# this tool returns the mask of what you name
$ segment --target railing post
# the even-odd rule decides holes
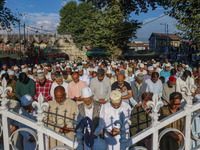
[[[41,93],[40,93],[38,98],[38,102],[34,101],[32,104],[35,109],[35,107],[39,108],[37,110],[37,134],[38,138],[39,150],[44,150],[44,136],[42,131],[43,125],[44,127],[43,121],[43,119],[45,116],[43,113],[46,106],[48,109],[49,105],[49,104],[45,102],[46,103],[43,103],[44,99]]]
[[[8,118],[3,114],[6,114],[8,110],[7,105],[8,101],[7,97],[7,93],[8,91],[12,92],[12,88],[10,87],[5,87],[7,86],[7,82],[5,78],[3,78],[2,82],[2,86],[0,86],[0,90],[2,94],[1,95],[2,99],[1,100],[0,112],[2,116],[2,120],[3,134],[4,149],[7,150],[11,149],[10,148],[9,141],[9,132],[10,134],[9,130],[8,123]]]
[[[185,135],[185,150],[190,150],[191,144],[191,127],[192,121],[191,123],[192,118],[191,115],[193,115],[189,112],[187,112],[185,119],[185,124],[184,129],[185,127],[184,131]],[[182,91],[185,91],[185,93],[183,93],[183,99],[185,100],[186,104],[184,108],[186,110],[192,107],[192,102],[193,98],[191,94],[191,90],[195,90],[194,91],[196,90],[196,86],[192,85],[192,86],[188,88],[186,85],[183,85],[181,88]]]
[[[160,99],[159,101],[158,95],[154,94],[152,98],[152,101],[147,102],[147,106],[150,107],[152,107],[152,113],[151,111],[150,116],[152,119],[151,126],[155,127],[158,123],[159,123],[158,118],[160,115],[158,112],[161,106],[162,108],[163,104],[163,103]],[[153,136],[151,145],[151,149],[154,150],[158,150],[159,146],[158,137],[158,129],[154,128]]]

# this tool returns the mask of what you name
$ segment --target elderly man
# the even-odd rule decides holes
[[[119,90],[117,91],[121,92],[122,96],[122,100],[127,103],[129,104],[129,100],[132,96],[132,91],[129,83],[125,81],[124,82],[125,76],[123,74],[119,74],[117,77],[117,80],[119,81],[114,82],[111,87],[111,90]]]
[[[68,97],[76,101],[77,105],[78,104],[82,103],[81,92],[82,88],[86,87],[87,86],[86,82],[83,81],[79,79],[79,76],[77,72],[74,72],[72,75],[72,77],[73,81],[69,83],[68,88]]]
[[[78,112],[77,106],[75,102],[71,100],[66,98],[66,93],[65,88],[61,86],[57,86],[54,91],[54,97],[55,97],[53,101],[49,102],[49,108],[47,108],[45,112],[47,117],[44,120],[45,125],[46,125],[50,128],[65,135],[66,136],[71,139],[74,140],[74,134],[73,130],[72,121],[76,120]],[[53,148],[53,147],[58,145],[62,145],[64,144],[51,137],[49,139],[49,149]]]
[[[55,80],[52,85],[50,93],[52,98],[53,97],[54,99],[54,89],[58,86],[63,86],[65,88],[66,96],[68,96],[68,83],[64,82],[63,83],[63,78],[61,74],[56,74],[55,76]]]
[[[94,96],[94,100],[99,102],[103,104],[105,104],[109,99],[110,92],[111,90],[111,86],[109,78],[105,77],[105,73],[104,69],[99,69],[98,71],[98,75],[97,77],[92,79],[91,81],[90,88],[92,89]]]
[[[131,82],[131,87],[133,95],[133,99],[131,100],[130,100],[133,106],[137,105],[136,106],[136,107],[140,105],[141,101],[141,98],[142,94],[146,92],[147,85],[145,81],[144,83],[144,75],[141,73],[139,73],[136,77],[136,81]]]
[[[153,72],[152,75],[151,79],[148,79],[145,81],[147,84],[146,92],[150,92],[158,95],[160,99],[162,96],[162,83],[160,79],[159,80],[159,76],[158,72]]]
[[[87,86],[91,85],[90,84],[90,79],[89,75],[88,75],[85,73],[83,73],[83,67],[82,66],[78,66],[78,69],[79,79],[87,83]]]
[[[165,105],[167,105],[169,102],[169,97],[171,93],[176,92],[176,78],[174,76],[170,76],[168,82],[163,84],[162,97],[162,99]]]
[[[38,81],[36,81],[36,94],[33,99],[36,100],[37,100],[40,93],[42,93],[42,94],[44,98],[44,102],[47,102],[52,100],[52,95],[51,97],[50,92],[52,85],[53,82],[47,79],[46,80],[45,74],[44,72],[40,72],[39,74],[38,72]]]
[[[130,105],[122,101],[121,94],[119,91],[113,90],[110,95],[110,101],[112,102],[106,104],[102,106],[100,113],[100,118],[99,125],[96,129],[94,133],[95,136],[98,136],[104,128],[105,130],[104,138],[108,146],[108,150],[116,150],[120,149],[120,141],[119,143],[120,136],[119,134],[120,130],[120,126],[119,124],[115,125],[114,122],[120,119],[120,116],[122,112],[123,112],[125,116],[125,120],[129,120],[130,118],[131,109]],[[129,132],[128,130],[129,126],[130,125],[126,124],[127,133]]]
[[[160,120],[165,118],[173,114],[182,109],[180,106],[182,98],[182,97],[181,93],[177,92],[174,92],[170,94],[169,103],[169,105],[167,105],[161,108],[160,111]],[[182,140],[182,135],[180,133],[174,132],[171,131],[166,134],[165,134],[161,140],[160,145],[160,149],[163,150],[176,150],[180,147]],[[182,118],[166,126],[165,128],[175,128],[182,132],[183,134],[184,126],[184,118]]]
[[[137,70],[135,74],[138,73],[143,73],[143,75],[147,74],[147,72],[144,68],[144,64],[142,62],[139,66],[139,70]]]
[[[18,66],[15,66],[14,69],[15,74],[18,79],[20,73],[22,73],[18,70],[20,70]]]
[[[144,81],[151,78],[151,76],[153,72],[153,67],[151,66],[149,66],[147,70],[149,70],[146,72],[148,73],[144,75]]]

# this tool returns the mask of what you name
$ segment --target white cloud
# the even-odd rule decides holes
[[[161,18],[160,17],[164,14],[160,15],[158,20],[154,20],[157,18],[149,18],[145,20],[144,20],[142,28],[139,29],[137,33],[137,35],[138,39],[135,39],[136,41],[140,40],[144,41],[148,41],[149,36],[150,38],[151,33],[155,32],[156,33],[165,33],[165,26],[160,24],[163,23],[161,24],[167,23],[168,25],[168,33],[174,33],[178,31],[176,27],[175,28],[175,24],[178,22],[176,20],[168,16],[167,15]]]

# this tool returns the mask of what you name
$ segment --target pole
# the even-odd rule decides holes
[[[25,12],[23,15],[24,27],[24,50],[26,46],[26,42],[25,31]]]
[[[27,29],[27,53],[28,51],[28,27]]]
[[[19,25],[19,41],[20,47],[19,54],[21,51],[21,39],[20,26],[21,22],[20,24],[20,15],[18,11],[18,13]]]

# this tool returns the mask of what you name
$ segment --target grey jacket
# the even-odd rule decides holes
[[[141,100],[141,98],[142,94],[146,92],[147,85],[146,82],[143,81],[142,86],[141,86],[139,91],[137,87],[136,85],[136,82],[134,81],[132,82],[131,83],[132,94],[134,99],[138,104]],[[139,95],[138,93],[139,92]]]

